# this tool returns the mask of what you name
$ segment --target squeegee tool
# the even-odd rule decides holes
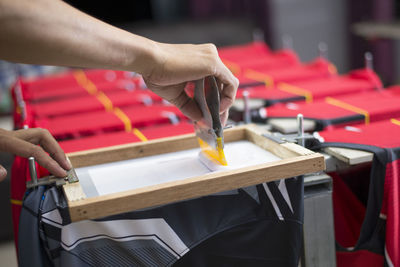
[[[223,149],[224,145],[223,132],[223,128],[221,123],[219,114],[220,104],[220,97],[218,87],[214,76],[209,76],[195,82],[194,98],[203,114],[203,118],[201,120],[194,123],[196,135],[201,149],[201,153],[209,160],[217,164],[226,166],[227,163]]]

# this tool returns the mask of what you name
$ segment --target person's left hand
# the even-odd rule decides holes
[[[34,157],[37,162],[55,176],[64,177],[68,174],[65,172],[73,167],[71,165],[68,161],[62,149],[54,138],[47,130],[39,128],[34,128],[30,129],[26,129],[13,131],[8,131],[0,128],[0,151],[14,154],[25,158]],[[5,168],[0,165],[0,182],[6,178],[7,172]]]

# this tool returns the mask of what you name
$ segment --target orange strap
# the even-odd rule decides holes
[[[363,109],[347,103],[343,101],[330,97],[326,97],[325,100],[327,103],[353,112],[363,115],[365,119],[365,124],[369,124],[370,120],[370,116],[368,111]]]
[[[337,74],[337,69],[335,65],[331,63],[328,65],[328,71],[332,74]]]
[[[399,120],[392,118],[390,121],[394,124],[400,126],[400,120]]]
[[[145,142],[143,141],[148,141],[147,137],[138,129],[136,128],[134,128],[132,132],[135,135],[142,141]]]
[[[10,199],[11,204],[13,205],[17,205],[22,206],[23,201],[21,200],[14,199]]]
[[[106,94],[100,91],[101,92],[98,92],[96,96],[98,100],[102,103],[106,110],[107,111],[111,111],[113,110],[113,106],[112,101],[108,98]]]
[[[84,88],[91,94],[96,96],[96,97],[103,105],[106,111],[112,112],[123,122],[126,132],[131,132],[135,135],[142,141],[149,141],[146,137],[139,129],[135,128],[132,131],[132,126],[130,118],[119,108],[113,106],[112,102],[104,92],[98,90],[94,83],[88,79],[86,75],[82,70],[74,71],[74,76],[78,83]]]
[[[73,75],[79,85],[85,89],[89,94],[93,95],[97,93],[97,88],[93,82],[88,79],[84,71],[82,70],[77,70],[73,72]]]
[[[96,86],[92,81],[88,79],[84,71],[80,70],[76,70],[73,74],[78,84],[82,87],[90,94],[95,96],[102,104],[106,110],[107,111],[112,111],[113,107],[112,101],[110,100],[104,92],[98,90]]]
[[[251,69],[246,69],[244,73],[244,76],[247,78],[255,80],[264,83],[266,87],[275,85],[274,84],[274,81],[272,77],[266,74],[255,71]]]
[[[311,92],[302,88],[285,83],[281,82],[283,83],[279,83],[277,87],[279,90],[295,94],[296,95],[304,96],[307,103],[311,103],[313,100],[313,96]]]
[[[89,94],[94,95],[97,93],[98,93],[97,87],[96,86],[92,81],[88,80],[87,81],[87,82],[84,87],[87,91]]]
[[[77,82],[77,83],[83,87],[84,87],[84,86],[87,82],[87,78],[83,70],[77,70],[73,72],[73,75]]]
[[[129,118],[122,110],[117,107],[113,109],[114,114],[124,123],[126,133],[127,132],[131,132],[132,128],[131,122]]]
[[[21,114],[22,112],[21,113],[21,108],[18,104],[16,107],[16,112],[17,114]]]

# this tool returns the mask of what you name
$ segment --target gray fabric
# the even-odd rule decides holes
[[[257,191],[257,188],[254,186],[248,186],[250,187],[245,187],[241,189],[243,190],[250,196],[259,204],[260,204],[259,195]]]
[[[167,266],[171,262],[176,260],[176,257],[167,251],[153,240],[136,240],[121,242],[105,239],[98,240],[81,243],[70,252],[63,255],[63,263],[59,266],[69,266],[86,265],[99,267],[104,266]],[[77,262],[76,258],[80,258],[80,263]]]

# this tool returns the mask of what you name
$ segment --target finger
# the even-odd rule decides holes
[[[187,94],[184,89],[185,89],[186,83],[179,84],[167,86],[159,86],[155,85],[150,82],[148,82],[149,89],[179,108],[184,115],[195,121],[199,121],[202,117],[202,113],[196,102],[191,98]]]
[[[224,127],[226,124],[229,114],[229,109],[224,112],[220,114],[220,118],[222,126]]]
[[[235,99],[237,90],[239,83],[238,79],[234,76],[233,75],[226,66],[221,63],[224,66],[220,68],[222,68],[222,72],[216,74],[219,76],[216,76],[221,83],[223,84],[222,89],[220,93],[221,97],[220,104],[220,111],[223,112],[229,109],[229,108],[233,103]]]
[[[20,130],[14,132],[16,137],[29,142],[33,144],[37,144],[41,145],[44,150],[49,153],[52,158],[62,167],[67,170],[70,170],[72,167],[68,161],[64,152],[52,135],[50,134],[48,130],[43,129],[39,128],[34,128],[30,129]]]
[[[170,102],[179,108],[184,115],[188,117],[194,121],[199,121],[202,117],[202,113],[196,102],[192,98],[188,97],[185,91],[182,91],[180,95],[177,97],[173,99],[169,100],[169,102]]]
[[[13,136],[8,136],[0,135],[0,150],[2,151],[11,153],[25,158],[34,157],[39,164],[46,169],[51,173],[56,176],[61,177],[65,177],[67,173],[61,166],[44,151],[41,147],[28,142]]]
[[[0,182],[4,180],[7,176],[7,172],[5,168],[1,165],[0,166]]]
[[[220,91],[220,120],[222,125],[225,126],[228,115],[228,111],[227,110],[221,111],[221,100],[224,99],[222,92],[223,90],[224,84],[222,83],[217,79],[217,83],[219,91]]]

